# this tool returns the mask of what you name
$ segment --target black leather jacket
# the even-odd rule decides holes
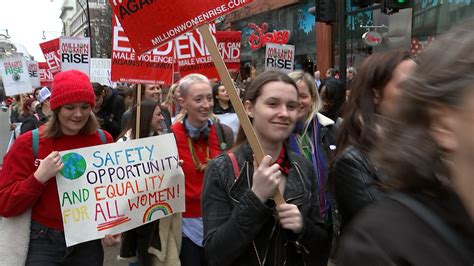
[[[332,181],[334,193],[338,208],[341,225],[341,229],[351,221],[354,216],[360,212],[365,207],[371,203],[380,199],[383,194],[379,187],[378,183],[382,182],[384,179],[383,175],[371,164],[366,156],[358,149],[351,145],[344,150],[339,157],[335,159],[330,174],[330,178]]]
[[[202,209],[204,228],[204,245],[209,265],[318,265],[318,253],[327,243],[327,232],[324,224],[320,216],[315,173],[309,161],[291,151],[288,156],[291,163],[284,195],[286,202],[297,205],[304,219],[303,231],[298,236],[290,231],[281,228],[274,216],[275,211],[274,203],[271,199],[264,205],[251,190],[253,173],[253,154],[248,144],[243,144],[234,151],[240,168],[240,175],[236,180],[231,161],[227,155],[220,155],[210,162],[205,173],[202,197]]]

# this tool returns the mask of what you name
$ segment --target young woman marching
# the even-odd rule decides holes
[[[60,172],[63,166],[59,152],[74,149],[98,145],[113,141],[111,136],[108,132],[98,130],[99,125],[91,111],[95,103],[95,96],[89,78],[83,72],[72,70],[57,74],[54,78],[50,104],[53,115],[44,127],[39,128],[37,152],[35,155],[33,135],[31,131],[20,136],[5,157],[2,172],[0,178],[0,215],[11,219],[21,217],[27,219],[26,223],[16,220],[18,226],[15,230],[15,239],[2,239],[0,246],[0,256],[4,265],[19,265],[23,264],[32,265],[103,265],[103,250],[100,239],[83,243],[70,247],[66,247],[61,210],[55,176]],[[2,220],[1,233],[8,233],[5,226],[6,220]],[[26,228],[21,228],[20,224],[27,224]],[[27,215],[31,210],[31,217]]]
[[[299,155],[292,152],[286,147],[285,142],[292,132],[297,120],[298,110],[298,91],[295,83],[286,74],[274,72],[266,72],[257,77],[247,89],[244,104],[266,156],[258,167],[254,162],[253,153],[242,131],[238,135],[237,146],[232,151],[231,155],[222,155],[211,161],[205,173],[202,197],[202,207],[204,227],[204,243],[209,265],[314,265],[318,252],[327,241],[326,229],[319,212],[319,204],[315,173],[311,163]],[[278,188],[285,198],[286,203],[276,207],[272,197]]]

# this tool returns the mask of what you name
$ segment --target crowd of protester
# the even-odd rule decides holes
[[[71,70],[56,75],[51,88],[38,88],[30,95],[18,95],[10,104],[10,127],[15,139],[4,159],[0,179],[0,236],[15,236],[15,243],[0,244],[0,256],[7,265],[103,265],[103,246],[120,245],[119,259],[130,261],[131,265],[375,265],[474,265],[474,179],[471,175],[474,171],[474,32],[468,21],[441,36],[415,61],[407,51],[396,50],[372,54],[357,68],[347,68],[348,83],[340,82],[336,69],[330,68],[322,80],[318,70],[313,74],[297,71],[287,74],[272,71],[263,73],[238,85],[243,105],[266,156],[258,163],[237,118],[226,87],[200,74],[189,74],[170,87],[144,83],[138,96],[138,85],[113,88],[92,82],[82,72]],[[109,236],[66,248],[55,176],[63,167],[58,151],[167,134],[174,134],[184,176],[186,210],[117,235]],[[5,222],[15,218],[16,227],[24,223],[28,230],[15,229]],[[277,205],[274,195],[279,190],[286,202]],[[135,127],[139,102],[141,130]],[[32,145],[36,133],[40,140],[37,152]]]

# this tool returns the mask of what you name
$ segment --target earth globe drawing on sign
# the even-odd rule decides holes
[[[82,176],[86,170],[87,166],[86,164],[86,160],[79,154],[75,153],[68,153],[61,157],[64,166],[60,173],[63,176],[67,179],[73,180],[78,178]]]

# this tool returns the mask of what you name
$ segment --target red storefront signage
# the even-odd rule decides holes
[[[383,41],[382,36],[380,33],[373,31],[368,31],[370,32],[365,32],[362,36],[363,41],[368,45],[371,46],[378,46]]]
[[[253,23],[249,23],[248,27],[252,28],[254,30],[248,40],[249,45],[252,50],[258,49],[266,46],[266,43],[287,44],[290,38],[290,30],[281,30],[277,31],[275,30],[272,32],[268,32],[268,24],[264,22],[259,26]]]

